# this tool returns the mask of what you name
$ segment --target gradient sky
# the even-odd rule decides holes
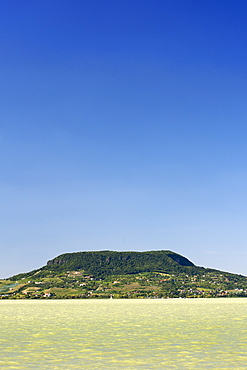
[[[169,249],[185,256],[198,265],[247,275],[247,70],[247,2],[240,0],[103,0],[1,0],[0,7],[0,278],[42,267],[47,260],[66,252],[99,250],[134,251]]]

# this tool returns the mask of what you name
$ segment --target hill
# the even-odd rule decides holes
[[[45,266],[40,269],[25,273],[16,275],[8,279],[0,281],[0,298],[4,299],[9,298],[97,298],[157,298],[180,297],[215,297],[238,296],[247,296],[247,278],[243,276],[201,267],[195,265],[185,257],[168,250],[161,251],[131,252],[99,251],[95,252],[88,252],[66,253],[49,260]]]
[[[59,270],[66,268],[67,269],[77,270],[81,269],[85,270],[87,274],[92,274],[97,277],[103,277],[114,274],[118,275],[157,271],[164,272],[177,272],[186,271],[187,270],[182,268],[188,266],[192,267],[194,264],[184,257],[180,255],[170,251],[135,252],[124,252],[103,251],[99,252],[88,252],[68,253],[57,257],[47,263],[47,268]]]

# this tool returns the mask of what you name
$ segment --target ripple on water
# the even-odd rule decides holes
[[[24,369],[28,370],[41,369],[91,369],[198,369],[246,369],[247,335],[247,299],[209,299],[171,300],[86,300],[0,301],[1,343],[0,369]]]

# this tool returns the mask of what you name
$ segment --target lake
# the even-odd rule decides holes
[[[61,369],[65,370],[74,369],[115,369],[198,369],[247,369],[247,298],[221,298],[219,299],[151,299],[65,300],[0,300],[0,323],[1,327],[0,342],[1,353],[0,360],[0,369],[50,369]]]

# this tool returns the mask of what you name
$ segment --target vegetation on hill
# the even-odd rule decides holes
[[[0,280],[0,298],[5,299],[10,298],[14,299],[31,298],[35,299],[56,298],[160,298],[228,297],[247,296],[247,278],[243,276],[196,266],[185,257],[170,251],[126,252],[101,251],[97,252],[83,252],[63,254],[51,260],[41,269],[17,275],[5,280]]]
[[[104,277],[107,275],[131,274],[135,273],[156,271],[165,272],[176,272],[187,271],[182,267],[190,266],[190,267],[194,266],[192,262],[180,255],[170,251],[133,252],[99,251],[101,252],[88,252],[68,253],[57,257],[47,263],[47,269],[53,268],[51,269],[61,270],[66,269],[77,270],[81,269],[85,270],[88,274],[92,274],[97,277]]]

